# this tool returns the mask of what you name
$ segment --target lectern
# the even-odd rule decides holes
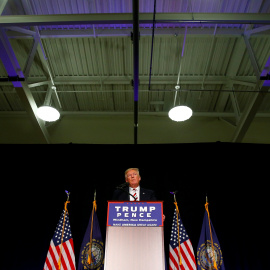
[[[106,241],[105,247],[104,270],[147,270],[151,269],[158,270],[165,270],[164,240],[163,213],[163,202],[161,201],[150,202],[146,201],[108,201],[107,216]]]

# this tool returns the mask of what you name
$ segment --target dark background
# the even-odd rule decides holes
[[[106,222],[107,200],[111,200],[112,193],[115,187],[124,182],[124,171],[130,167],[139,167],[141,176],[141,186],[155,190],[158,198],[164,202],[164,213],[166,217],[164,228],[165,250],[168,264],[169,241],[174,209],[174,198],[169,191],[179,190],[176,197],[181,217],[196,254],[203,220],[205,199],[208,194],[210,217],[219,240],[226,269],[265,269],[268,261],[269,225],[267,227],[269,166],[268,157],[269,145],[257,144],[218,143],[209,143],[148,145],[89,145],[79,144],[57,145],[2,145],[2,200],[2,232],[4,240],[2,244],[3,255],[2,269],[42,270],[46,259],[48,248],[66,201],[65,189],[71,192],[68,207],[75,251],[76,268],[78,264],[80,247],[91,213],[95,189],[97,194],[97,213],[104,242],[106,238]]]

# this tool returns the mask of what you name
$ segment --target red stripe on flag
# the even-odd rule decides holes
[[[190,263],[189,260],[186,255],[182,247],[183,242],[180,246],[181,248],[181,255],[183,259],[184,259],[186,263],[188,268],[190,269],[194,269],[193,268]],[[186,268],[183,267],[183,263],[181,266],[181,269],[185,270],[184,269]]]
[[[56,268],[57,270],[58,264],[55,253],[56,252],[56,250],[54,246],[50,245],[49,250],[49,252],[53,261],[54,268]],[[53,270],[53,265],[52,268]],[[55,249],[55,252],[54,251]]]
[[[73,262],[75,266],[75,258],[74,247],[74,243],[72,237],[69,241],[71,247],[73,252],[73,256],[70,256],[73,258],[74,262]]]
[[[46,268],[47,269],[51,270],[52,268],[52,267],[48,258],[49,257],[47,257],[45,262]],[[45,268],[45,267],[43,268],[44,270]]]
[[[74,246],[73,239],[72,237],[69,241],[73,251],[74,251]]]
[[[196,266],[196,262],[195,257],[189,246],[190,245],[186,242],[188,241],[185,241],[184,244],[190,256],[190,257]],[[191,246],[191,241],[190,244]]]
[[[177,246],[173,251],[170,252],[169,257],[170,260],[173,265],[178,269],[179,269],[179,251]],[[177,257],[177,261],[176,261],[174,256],[173,256],[172,252],[174,252],[174,253]],[[173,270],[173,269],[169,263],[169,269],[172,270]]]
[[[67,266],[64,259],[63,258],[63,253],[61,256],[61,269],[68,270],[67,267]],[[59,244],[56,248],[57,252],[59,255],[60,257],[60,246]]]
[[[75,269],[74,264],[72,258],[70,254],[70,251],[67,245],[71,244],[69,242],[68,240],[67,242],[63,243],[63,247],[67,256],[67,257],[69,264],[70,268],[68,269]]]
[[[180,268],[181,270],[185,270],[185,268],[183,264],[183,262],[180,266]]]

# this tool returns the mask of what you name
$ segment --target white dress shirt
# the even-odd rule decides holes
[[[139,185],[136,189],[136,197],[138,198],[137,201],[141,200],[140,199],[140,195],[139,197],[140,191],[140,187]],[[129,193],[133,195],[134,195],[135,192],[132,187],[129,187]],[[134,201],[134,199],[130,194],[130,201]]]

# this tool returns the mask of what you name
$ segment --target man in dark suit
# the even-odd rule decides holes
[[[125,180],[127,184],[126,186],[120,189],[116,189],[113,194],[113,200],[131,201],[135,201],[135,197],[137,201],[156,201],[157,199],[154,191],[149,189],[147,189],[140,187],[140,183],[141,179],[138,168],[130,168],[125,171]]]
[[[116,189],[113,194],[113,200],[128,201],[157,201],[155,193],[153,190],[147,189],[140,187],[140,183],[141,179],[138,168],[130,168],[125,171],[125,177],[126,185],[122,185],[121,189]],[[165,216],[163,213],[163,221],[165,221]],[[165,269],[167,269],[167,265],[165,262]]]

